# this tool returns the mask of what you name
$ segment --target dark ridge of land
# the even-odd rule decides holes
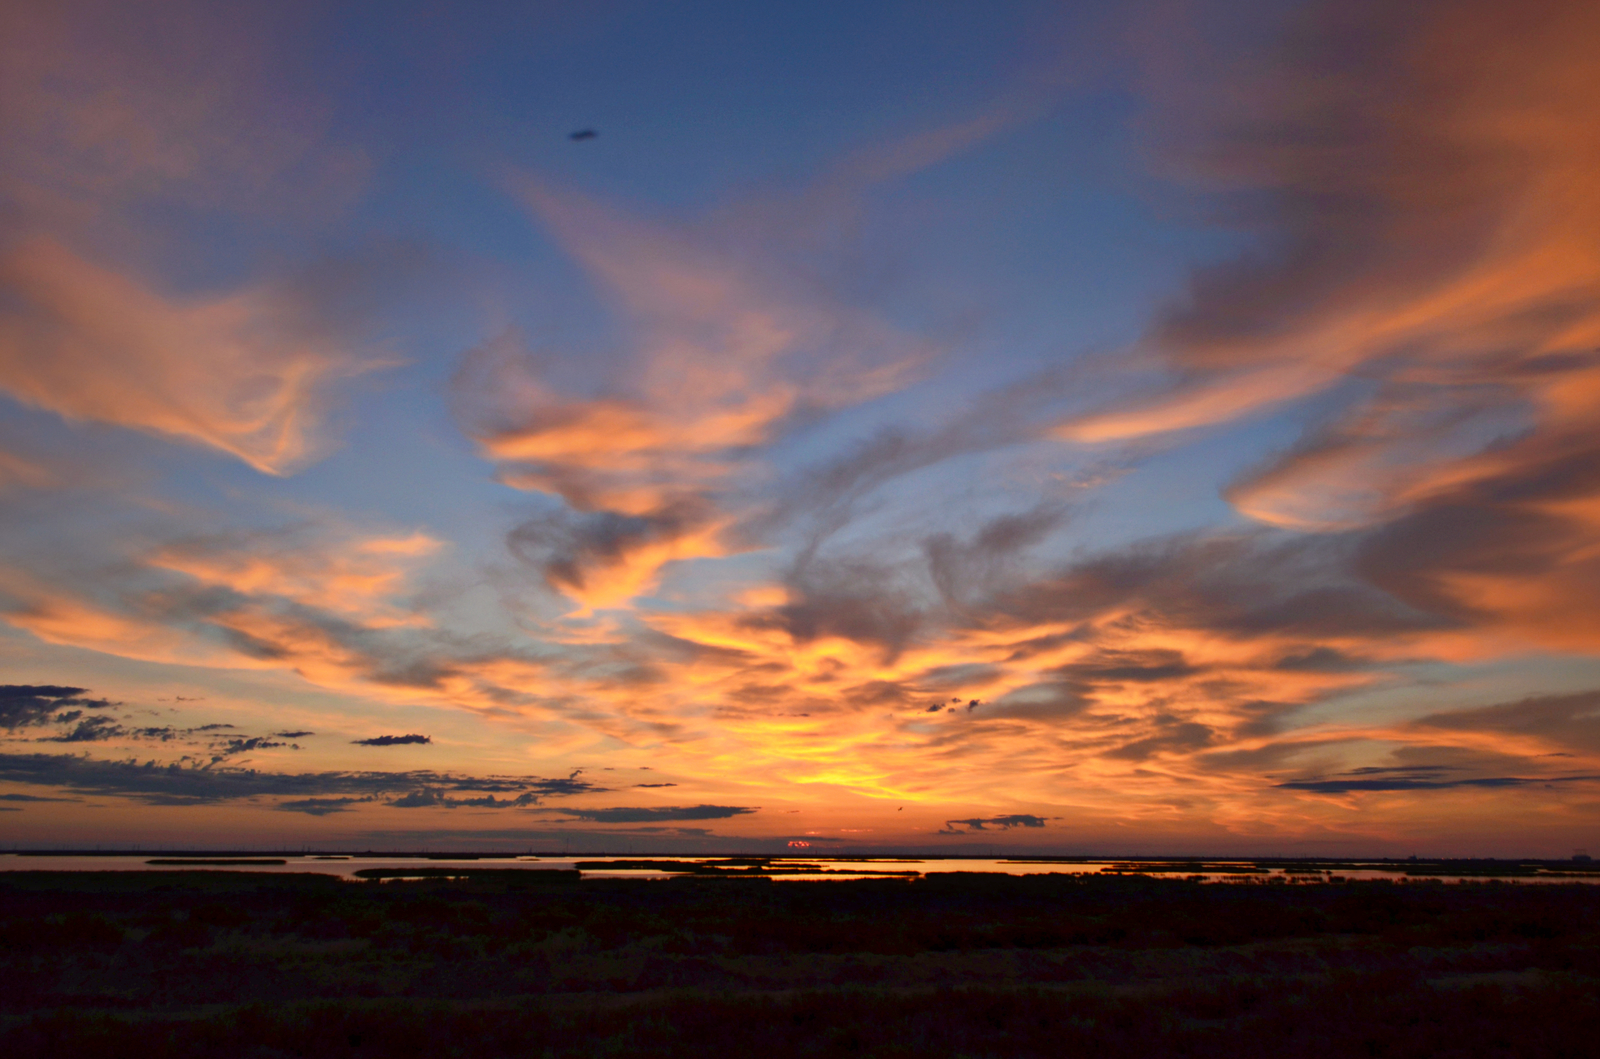
[[[749,877],[763,875],[789,877],[794,876],[866,875],[884,877],[915,877],[923,873],[913,870],[878,869],[871,866],[873,862],[864,860],[851,863],[860,865],[844,869],[830,869],[816,863],[798,859],[762,857],[708,858],[690,861],[678,860],[622,859],[578,861],[574,866],[580,870],[639,870],[688,875]]]
[[[1035,866],[1105,864],[1101,871],[1108,874],[1265,876],[1277,873],[1306,876],[1338,876],[1345,871],[1374,871],[1415,878],[1567,878],[1600,880],[1600,863],[1583,856],[1568,859],[1424,858],[1386,859],[1268,858],[1213,858],[1012,856],[998,859],[1003,863]],[[634,855],[496,852],[456,853],[433,851],[340,851],[318,850],[292,854],[303,859],[324,861],[371,858],[464,861],[517,860],[527,864],[543,859],[575,860],[580,870],[627,869],[706,875],[914,875],[919,872],[872,867],[877,863],[907,859],[939,863],[973,859],[965,855],[875,854],[846,855],[814,852],[809,856],[790,854],[685,854],[641,858]],[[287,864],[283,851],[26,851],[11,851],[17,857],[88,856],[103,858],[144,857],[149,864],[171,866],[274,866]],[[847,869],[824,868],[817,860],[856,865]],[[417,877],[425,873],[406,871],[404,877]]]
[[[416,867],[412,868],[374,868],[357,870],[353,876],[365,880],[459,880],[475,882],[493,882],[506,887],[519,889],[537,885],[571,885],[581,881],[581,872],[576,870],[543,869],[443,868]]]
[[[145,860],[146,864],[160,866],[282,866],[288,863],[286,859],[280,858],[158,858]]]
[[[392,1056],[700,1056],[722,1052],[763,1056],[1218,1056],[1569,1056],[1589,1053],[1600,1029],[1600,887],[1582,884],[1379,882],[1201,885],[1177,874],[1008,876],[966,873],[792,885],[728,874],[576,882],[576,873],[440,867],[446,878],[355,883],[320,874],[210,871],[0,872],[0,1053],[9,1057]]]

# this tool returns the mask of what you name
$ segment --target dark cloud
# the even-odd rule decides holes
[[[1456,489],[1370,535],[1359,554],[1359,570],[1368,580],[1414,606],[1475,626],[1513,625],[1553,645],[1586,647],[1600,641],[1600,622],[1589,618],[1588,603],[1600,590],[1600,563],[1588,557],[1595,530],[1588,519],[1563,513],[1600,500],[1600,445],[1577,456],[1565,454],[1550,460],[1541,459],[1532,440],[1501,455],[1516,464],[1515,469]],[[1520,603],[1514,585],[1538,599],[1536,606]],[[1459,586],[1476,583],[1491,586],[1488,591],[1469,592]]]
[[[1050,672],[1068,682],[1082,684],[1131,682],[1140,683],[1160,682],[1189,676],[1202,670],[1187,663],[1182,652],[1169,649],[1122,651],[1107,650],[1099,652],[1091,658],[1055,668]]]
[[[0,755],[0,781],[69,790],[77,793],[131,797],[149,804],[202,805],[257,798],[325,799],[330,797],[375,798],[401,792],[449,792],[498,793],[533,799],[600,792],[608,789],[575,777],[555,778],[494,776],[474,777],[428,771],[280,773],[225,767],[106,761],[70,755]]]
[[[1001,676],[1001,671],[997,667],[981,664],[958,664],[933,667],[918,674],[915,681],[916,690],[920,693],[946,695],[967,685],[982,684]]]
[[[1524,767],[1534,772],[1542,767],[1533,759],[1464,751],[1460,747],[1402,747],[1395,755],[1401,759],[1422,759],[1425,763],[1359,767],[1328,777],[1305,778],[1275,784],[1278,788],[1324,794],[1340,794],[1365,792],[1548,787],[1598,781],[1600,775],[1576,774],[1528,775],[1516,776],[1497,774],[1493,770]],[[1439,763],[1440,757],[1456,763]]]
[[[23,802],[65,802],[75,801],[79,799],[61,798],[55,798],[14,793],[0,794],[0,801]]]
[[[1540,778],[1510,777],[1501,776],[1491,777],[1440,778],[1428,775],[1394,775],[1374,778],[1345,778],[1293,781],[1276,784],[1278,788],[1324,794],[1341,794],[1363,792],[1444,790],[1464,788],[1484,788],[1493,789],[1593,782],[1600,781],[1600,775],[1569,776]]]
[[[496,798],[493,793],[475,798],[451,798],[436,786],[417,789],[385,803],[389,806],[399,808],[452,808],[465,807],[495,809],[520,808],[539,804],[539,796],[530,790],[511,798]]]
[[[561,808],[560,812],[576,819],[594,823],[650,823],[662,821],[724,819],[757,812],[759,808],[747,807],[723,806],[702,804],[688,807],[616,807],[593,809],[579,809]]]
[[[1058,682],[1040,682],[1013,689],[984,707],[982,717],[987,720],[1011,718],[1047,721],[1065,719],[1081,714],[1092,705],[1092,699],[1085,694],[1085,689],[1076,685]]]
[[[1283,655],[1275,664],[1276,669],[1292,672],[1340,672],[1362,668],[1372,663],[1327,646],[1314,646]]]
[[[797,558],[786,575],[787,602],[766,612],[745,618],[752,628],[780,628],[799,643],[834,636],[881,647],[886,659],[893,659],[920,635],[934,631],[951,620],[948,611],[964,612],[986,602],[1012,571],[1013,561],[1027,548],[1045,539],[1065,518],[1060,506],[1042,506],[1026,512],[999,516],[981,527],[965,542],[949,534],[934,535],[924,542],[925,563],[889,563],[865,557],[819,555],[818,550],[827,533],[820,534]],[[947,680],[931,670],[926,682],[951,684],[980,678],[970,673]]]
[[[352,745],[379,746],[387,746],[411,744],[431,744],[431,737],[417,734],[398,735],[386,735],[352,741]]]
[[[898,425],[880,430],[838,458],[807,468],[781,484],[778,502],[748,519],[739,532],[759,541],[776,527],[809,522],[814,539],[820,541],[849,523],[860,503],[887,484],[957,457],[998,449],[1036,438],[1060,415],[1062,402],[1076,398],[1087,389],[1075,368],[1057,369],[1035,374],[1017,383],[975,395],[959,415],[941,425],[922,430]],[[929,538],[929,554],[941,568],[947,558],[962,566],[1020,551],[1046,536],[1064,516],[1060,506],[1044,503],[1030,512],[998,517],[965,544],[941,535]],[[961,568],[946,583],[958,599],[970,572]],[[1106,468],[1086,473],[1086,480],[1095,480],[1115,471]]]
[[[410,808],[449,807],[453,804],[450,799],[437,789],[429,788],[423,788],[398,797],[387,802],[391,807]]]
[[[906,572],[874,561],[848,558],[818,559],[808,556],[794,566],[787,579],[788,601],[775,609],[743,619],[747,627],[754,629],[777,627],[802,644],[824,637],[839,637],[880,647],[886,659],[892,660],[925,628],[929,610],[914,580]]]
[[[1006,831],[1016,827],[1031,828],[1042,828],[1046,826],[1046,818],[1028,814],[1009,814],[985,818],[971,818],[945,821],[945,828],[936,833],[943,834],[968,834],[993,828]]]
[[[179,729],[168,726],[142,727],[127,727],[117,723],[110,718],[101,716],[79,720],[74,728],[56,736],[41,737],[39,741],[52,742],[95,742],[132,739],[170,742],[192,734],[195,729]],[[55,719],[69,722],[79,719],[76,711]]]
[[[1138,761],[1163,752],[1190,753],[1210,745],[1213,741],[1216,733],[1210,726],[1194,722],[1166,721],[1157,720],[1161,726],[1157,734],[1128,743],[1106,752],[1107,757]]]
[[[127,729],[126,734],[135,738],[152,739],[167,742],[190,734],[189,730],[181,730],[166,726],[159,727],[136,727]]]
[[[279,802],[274,808],[281,811],[296,812],[319,817],[335,813],[350,811],[352,805],[370,802],[374,799],[369,797],[313,798],[290,800]]]
[[[452,804],[463,807],[497,809],[512,808],[519,808],[539,804],[539,799],[531,792],[526,792],[514,798],[497,798],[492,794],[475,798],[456,799]]]
[[[1415,727],[1425,730],[1500,733],[1506,735],[1538,738],[1554,744],[1600,753],[1600,691],[1586,691],[1567,695],[1532,697],[1515,702],[1430,714],[1413,722]]]
[[[1298,538],[1268,531],[1220,536],[1180,535],[1140,543],[1120,552],[1093,557],[1012,591],[996,603],[993,620],[1035,625],[1092,621],[1106,613],[1138,606],[1164,625],[1211,630],[1241,638],[1290,635],[1313,641],[1326,637],[1368,639],[1458,626],[1453,620],[1416,609],[1351,576],[1351,558],[1357,542],[1341,535]]]
[[[552,844],[543,848],[568,848],[575,852],[585,848],[598,851],[615,850],[616,838],[637,836],[641,839],[661,839],[666,845],[656,848],[694,854],[705,852],[704,839],[717,835],[712,829],[693,827],[645,826],[641,827],[609,827],[602,829],[586,830],[570,826],[553,825],[529,828],[407,828],[403,830],[367,830],[356,833],[361,841],[377,848],[417,848],[420,843],[435,848],[467,848],[503,850],[509,846]],[[773,844],[782,847],[780,839]]]
[[[127,736],[130,731],[109,717],[98,716],[79,720],[74,728],[58,736],[46,737],[45,741],[60,742],[92,742],[103,741]],[[69,721],[77,718],[78,713],[71,713],[64,716]]]
[[[302,738],[315,735],[315,732],[309,731],[285,731],[272,734],[278,738],[293,739]]]
[[[877,680],[847,687],[841,691],[840,696],[843,701],[854,707],[887,706],[903,706],[911,702],[916,693],[896,681]]]
[[[1025,550],[1044,541],[1064,523],[1067,512],[1058,505],[1042,505],[1030,511],[999,516],[983,526],[966,542],[948,533],[931,536],[922,542],[930,576],[944,603],[956,607],[969,606],[975,598],[990,592],[1007,572],[1010,564]]]
[[[47,723],[57,719],[57,714],[72,707],[78,707],[65,720],[73,720],[81,716],[82,709],[103,709],[115,705],[108,700],[84,698],[88,689],[76,687],[48,685],[0,685],[0,727],[12,730],[22,727]]]
[[[181,729],[170,726],[127,726],[106,715],[84,716],[85,709],[103,709],[116,705],[107,700],[84,698],[87,689],[63,686],[0,685],[0,724],[11,730],[21,726],[54,723],[73,726],[51,736],[40,737],[39,742],[92,743],[133,740],[168,742],[187,740],[194,745],[205,745],[189,738],[196,735],[234,729],[232,724],[212,723]],[[254,750],[293,746],[263,737],[239,737],[210,743],[213,763]]]
[[[515,556],[537,568],[553,590],[585,590],[594,571],[622,566],[635,552],[664,545],[703,528],[714,517],[714,508],[706,498],[696,495],[681,495],[644,514],[623,514],[608,510],[554,513],[525,521],[509,533],[506,542]]]
[[[216,747],[214,761],[219,761],[228,757],[250,752],[260,749],[265,749],[289,747],[294,745],[262,737],[233,738]]]
[[[98,716],[79,720],[82,711],[68,711],[53,718],[61,722],[77,721],[76,726],[55,736],[41,737],[39,741],[71,743],[142,740],[165,742],[183,741],[193,746],[207,746],[213,763],[256,750],[288,747],[300,750],[298,744],[281,742],[265,737],[240,737],[213,739],[208,743],[190,738],[198,734],[234,729],[232,724],[211,724],[182,729],[169,726],[149,727],[127,727],[108,717]]]
[[[1443,765],[1414,765],[1412,766],[1371,766],[1355,768],[1341,774],[1347,776],[1377,776],[1403,774],[1410,775],[1424,775],[1461,771],[1461,766]]]

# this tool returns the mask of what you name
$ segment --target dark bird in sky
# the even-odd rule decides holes
[[[569,134],[569,139],[573,141],[580,141],[591,140],[597,138],[598,134],[597,130],[590,128],[580,129]]]

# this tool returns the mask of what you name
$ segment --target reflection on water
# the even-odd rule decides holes
[[[1055,873],[1183,878],[1208,882],[1299,884],[1383,879],[1404,882],[1600,882],[1600,865],[1579,861],[1330,861],[980,858],[848,858],[651,856],[647,859],[622,858],[453,855],[381,856],[342,854],[248,856],[115,854],[71,855],[0,853],[0,871],[164,871],[183,870],[283,872],[310,872],[357,880],[363,872],[397,876],[408,867],[437,878],[445,868],[460,867],[464,876],[475,869],[580,870],[584,879],[623,878],[665,879],[682,874],[761,877],[782,881],[840,881],[871,878],[904,878],[953,872],[1023,875]]]

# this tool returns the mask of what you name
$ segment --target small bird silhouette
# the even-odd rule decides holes
[[[569,139],[573,141],[580,141],[591,140],[597,138],[598,134],[597,130],[590,128],[580,129],[569,134]]]

